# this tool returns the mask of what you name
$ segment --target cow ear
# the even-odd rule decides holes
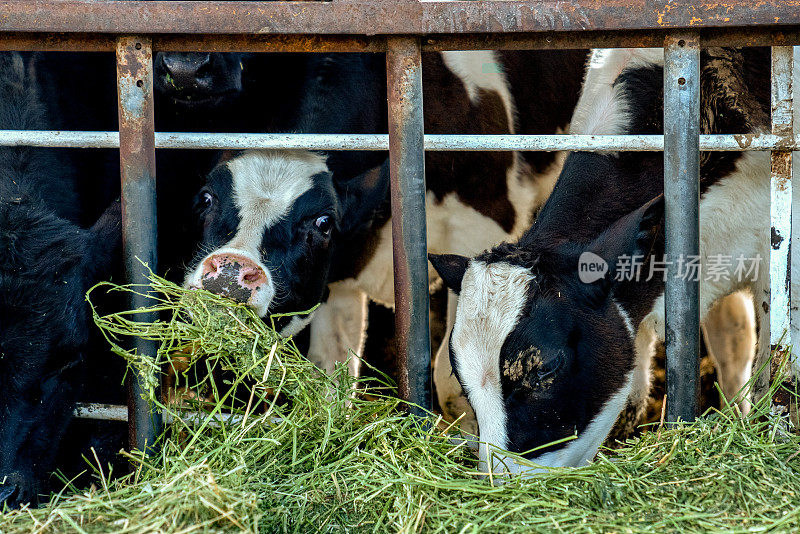
[[[92,242],[91,253],[85,256],[96,276],[102,277],[110,273],[118,250],[121,244],[122,238],[121,204],[119,200],[112,202],[89,230]]]
[[[367,232],[379,218],[388,217],[389,209],[389,167],[388,158],[383,165],[371,169],[351,179],[340,181],[334,176],[334,185],[338,198],[341,216],[339,227],[339,233],[346,236],[357,237],[361,231]]]
[[[587,253],[603,260],[609,268],[604,279],[609,280],[613,279],[618,263],[622,259],[640,256],[643,264],[647,256],[651,254],[656,238],[661,230],[663,222],[664,209],[663,194],[655,198],[634,211],[619,219],[589,245],[588,249],[580,256],[584,258]]]
[[[470,259],[463,256],[452,254],[428,254],[428,258],[434,268],[444,281],[445,285],[457,294],[461,292],[461,284]]]

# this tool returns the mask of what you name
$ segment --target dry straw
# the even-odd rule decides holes
[[[332,378],[323,375],[286,340],[246,308],[204,292],[187,292],[157,277],[152,278],[153,307],[163,319],[153,325],[135,322],[133,312],[94,317],[116,353],[128,359],[131,367],[151,385],[176,352],[183,354],[177,373],[180,380],[194,382],[195,390],[211,392],[220,402],[192,407],[209,411],[200,421],[173,423],[162,438],[158,454],[148,457],[132,453],[133,473],[111,481],[97,469],[98,481],[90,492],[68,488],[43,508],[0,514],[0,532],[198,532],[230,530],[272,532],[660,532],[797,532],[800,528],[800,437],[782,416],[769,413],[769,403],[760,403],[749,418],[739,418],[730,411],[709,413],[696,422],[644,433],[619,449],[602,451],[591,465],[575,469],[559,469],[530,480],[512,479],[503,484],[476,477],[476,460],[465,446],[454,445],[445,430],[404,415],[386,383],[367,382],[371,395],[353,394],[354,384],[343,365]],[[124,349],[131,335],[156,340],[160,345],[156,363]],[[237,410],[238,417],[222,423],[219,412]],[[111,291],[138,291],[132,287],[104,286]]]

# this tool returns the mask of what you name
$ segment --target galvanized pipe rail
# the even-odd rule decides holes
[[[660,135],[484,135],[424,134],[424,150],[432,151],[664,151],[664,137]],[[155,149],[207,149],[230,150],[250,148],[263,149],[336,150],[347,151],[389,151],[389,134],[290,134],[155,132]],[[24,146],[70,148],[119,148],[119,133],[110,131],[70,131],[0,130],[0,146]],[[770,134],[716,134],[699,136],[699,151],[800,151],[800,136],[789,133],[784,135]]]
[[[667,399],[666,416],[668,421],[693,420],[697,412],[699,392],[700,336],[699,313],[699,279],[684,280],[680,278],[678,258],[690,258],[699,256],[700,231],[699,224],[700,157],[699,144],[700,112],[700,55],[699,36],[692,32],[671,34],[665,41],[665,61],[663,78],[664,94],[664,191],[665,213],[665,256],[670,259],[665,282],[665,310],[667,318],[665,334]]]
[[[143,280],[133,258],[137,255],[155,267],[154,148],[277,148],[390,151],[397,315],[405,373],[402,396],[424,408],[430,407],[430,354],[427,327],[427,269],[424,256],[424,150],[665,150],[665,195],[667,199],[668,248],[674,253],[696,253],[698,154],[700,150],[772,150],[773,222],[780,235],[791,236],[785,213],[791,202],[791,151],[799,145],[785,110],[792,110],[788,47],[800,44],[800,0],[723,0],[711,3],[686,0],[573,0],[569,2],[500,0],[482,1],[344,0],[333,2],[254,2],[19,0],[0,2],[0,50],[55,50],[116,51],[120,77],[120,135],[110,132],[0,132],[0,144],[120,147],[123,186],[125,253],[130,281]],[[423,136],[420,84],[422,51],[485,49],[570,49],[591,47],[666,47],[665,111],[685,115],[686,122],[665,121],[665,136]],[[287,52],[387,52],[390,111],[390,135],[346,136],[154,133],[152,122],[152,50]],[[700,46],[778,46],[773,63],[773,132],[758,136],[697,136],[698,47]],[[694,418],[693,392],[696,378],[697,314],[696,286],[675,281],[667,286],[668,372],[670,379],[670,420]],[[787,322],[788,239],[771,257],[773,313],[773,337]],[[134,446],[151,442],[159,422],[133,394]],[[691,217],[678,216],[678,208],[692,212]]]

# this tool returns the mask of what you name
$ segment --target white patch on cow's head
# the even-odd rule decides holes
[[[572,134],[595,135],[618,135],[625,134],[630,120],[628,105],[624,97],[624,87],[614,82],[626,70],[649,66],[663,65],[663,49],[633,49],[595,49],[591,54],[581,95],[574,112],[570,129]]]
[[[295,201],[313,186],[312,176],[328,171],[325,161],[325,157],[316,153],[304,151],[249,151],[225,163],[232,173],[234,200],[239,212],[241,219],[236,235],[228,246],[257,253],[265,230],[288,213]]]
[[[487,264],[472,259],[463,278],[454,327],[451,336],[451,343],[457,372],[477,418],[481,442],[479,452],[482,469],[487,465],[490,446],[503,449],[507,447],[506,413],[500,380],[500,353],[504,341],[516,325],[527,301],[529,285],[533,277],[530,270],[502,262]]]
[[[185,287],[198,288],[202,287],[203,263],[212,256],[219,254],[232,254],[242,256],[267,273],[267,287],[255,293],[248,302],[260,316],[266,315],[275,293],[272,274],[260,259],[260,248],[265,231],[288,213],[297,199],[313,186],[313,176],[328,171],[324,156],[317,153],[305,151],[249,150],[223,164],[231,171],[234,202],[238,209],[240,221],[234,236],[230,241],[204,258],[193,271],[188,272],[184,282]]]
[[[493,458],[493,473],[501,473],[505,472],[527,476],[532,476],[542,472],[549,468],[562,467],[578,467],[584,465],[593,459],[599,448],[605,440],[626,404],[631,393],[633,372],[630,372],[623,385],[605,404],[601,410],[575,439],[568,442],[557,450],[545,453],[531,460],[519,463],[512,457],[505,456],[498,452]]]

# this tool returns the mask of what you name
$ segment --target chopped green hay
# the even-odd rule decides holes
[[[799,531],[800,520],[800,438],[780,416],[770,414],[764,402],[745,421],[728,413],[708,414],[694,423],[647,432],[619,449],[601,452],[595,462],[583,468],[554,470],[536,478],[495,485],[475,476],[477,462],[466,446],[455,446],[436,424],[425,424],[401,414],[399,400],[375,393],[386,385],[370,383],[370,401],[352,392],[355,386],[342,365],[333,378],[322,374],[299,354],[291,341],[283,339],[245,308],[205,292],[188,292],[155,277],[152,288],[159,294],[154,306],[165,319],[155,324],[136,323],[131,312],[95,318],[117,353],[129,359],[133,369],[153,385],[156,374],[177,350],[204,372],[191,376],[222,398],[201,425],[176,422],[166,433],[155,456],[130,455],[136,471],[111,482],[101,472],[92,491],[67,490],[44,508],[0,514],[0,532],[188,532],[229,530],[291,532],[588,532]],[[124,349],[125,336],[144,336],[161,344],[156,365]],[[230,402],[244,379],[251,384],[236,421],[220,425],[214,413]],[[221,381],[210,378],[214,369],[226,370],[235,378]],[[275,402],[280,393],[289,401]]]

